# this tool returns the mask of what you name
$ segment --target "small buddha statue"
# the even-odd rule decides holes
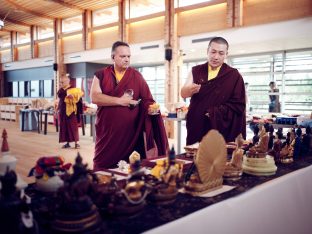
[[[143,170],[141,168],[141,164],[139,160],[135,160],[137,161],[131,163],[131,173],[124,190],[126,194],[130,201],[140,201],[138,200],[142,199],[143,195],[142,191],[146,189],[143,188],[145,187],[144,178],[145,174]]]
[[[174,148],[172,147],[169,153],[168,160],[168,166],[166,170],[162,175],[161,178],[164,183],[168,185],[168,191],[169,193],[176,192],[177,188],[177,181],[181,174],[179,168],[176,167],[176,157]]]
[[[311,149],[311,138],[312,140],[311,133],[311,129],[309,125],[306,129],[306,133],[303,135],[301,147],[301,155],[303,156],[308,154]]]
[[[159,204],[169,204],[175,201],[178,192],[178,188],[182,179],[182,164],[176,162],[176,157],[174,148],[172,147],[168,155],[168,160],[163,160],[161,165],[156,166],[153,168],[155,176],[160,176],[158,183],[155,184],[149,197],[153,201]]]
[[[290,132],[290,143],[292,143],[292,142],[296,137],[296,132],[294,127]]]
[[[294,154],[294,150],[295,140],[293,140],[290,145],[288,149],[289,151],[288,157],[289,157],[293,158]]]
[[[268,135],[265,127],[263,125],[260,132],[260,138],[259,143],[249,149],[249,154],[250,156],[255,155],[260,153],[261,154],[267,153],[268,149],[269,136]]]
[[[240,134],[235,140],[237,146],[235,150],[232,153],[232,157],[230,162],[226,162],[225,170],[224,173],[223,177],[226,179],[231,180],[235,180],[240,179],[240,177],[242,173],[242,167],[244,151],[245,150],[241,149],[242,146],[244,141],[243,140],[242,134]]]
[[[286,141],[285,141],[288,146],[291,144],[291,139],[290,138],[291,134],[289,131],[286,136]]]
[[[301,128],[298,128],[296,131],[296,138],[293,140],[295,141],[294,144],[294,155],[293,153],[294,158],[298,158],[300,154],[301,148],[301,138],[302,132]]]
[[[275,137],[274,134],[274,129],[272,125],[270,125],[269,130],[269,136],[268,149],[272,149],[274,142]]]
[[[259,135],[257,134],[259,134],[259,130],[260,130],[258,125],[259,124],[255,125],[254,130],[254,135],[252,141],[253,145],[256,145],[258,143],[259,139]]]

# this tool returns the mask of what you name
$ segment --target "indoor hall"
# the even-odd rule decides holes
[[[142,233],[190,232],[203,233],[209,228],[214,233],[283,233],[310,233],[312,228],[308,218],[312,212],[309,200],[312,194],[312,188],[306,180],[311,173],[312,77],[312,3],[308,0],[130,0],[47,0],[0,0],[0,126],[1,140],[0,175],[5,176],[7,166],[18,174],[17,191],[1,189],[0,206],[4,208],[0,218],[11,217],[0,225],[1,233],[23,233],[29,228],[33,233],[66,232],[97,233],[109,232]],[[25,219],[33,224],[28,226],[18,217],[27,213],[5,199],[14,198],[16,203],[22,204],[23,200],[14,195],[25,193],[33,201],[27,206],[34,218]],[[255,213],[264,218],[245,222]],[[1,177],[6,189],[10,184],[9,178]],[[127,222],[119,222],[125,215]]]

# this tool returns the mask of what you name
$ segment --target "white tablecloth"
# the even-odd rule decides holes
[[[183,233],[192,234],[203,233],[216,234],[223,233],[256,234],[264,234],[268,233],[277,234],[287,234],[312,233],[312,166],[291,173],[258,186],[240,195],[216,204],[164,225],[146,232],[147,233],[176,233],[180,234]]]

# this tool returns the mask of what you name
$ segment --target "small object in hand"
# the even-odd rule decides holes
[[[159,114],[159,106],[160,108],[159,104],[157,104],[156,102],[152,104],[149,106],[149,114],[151,115],[155,115]]]
[[[140,104],[141,100],[142,99],[138,99],[136,104],[129,104],[129,108],[132,109],[133,109]]]

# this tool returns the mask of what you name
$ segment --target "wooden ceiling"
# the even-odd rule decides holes
[[[58,18],[66,18],[74,16],[81,14],[85,10],[94,10],[106,8],[114,6],[118,4],[118,0],[0,0],[0,19],[4,21],[4,27],[0,31],[0,36],[6,35],[10,33],[10,31],[23,32],[29,32],[31,25],[37,26],[48,27],[53,27],[53,19]]]

